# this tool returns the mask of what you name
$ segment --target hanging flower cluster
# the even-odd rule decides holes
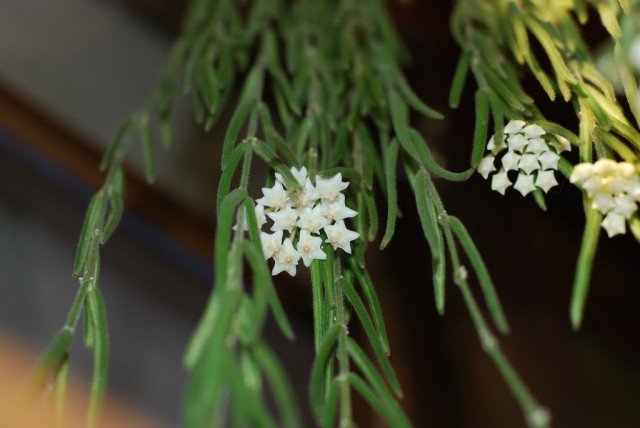
[[[275,263],[272,272],[274,276],[284,271],[295,277],[300,258],[307,268],[314,259],[325,260],[326,255],[322,248],[323,242],[328,242],[335,250],[339,248],[351,254],[351,242],[359,237],[359,233],[347,229],[343,220],[357,216],[358,212],[347,207],[343,191],[349,186],[349,182],[343,180],[340,172],[329,179],[316,175],[314,186],[305,167],[298,169],[292,167],[290,171],[300,186],[300,190],[287,188],[285,181],[279,173],[275,174],[276,181],[272,188],[262,188],[263,197],[256,200],[256,216],[261,233],[262,248],[266,259],[273,258]],[[273,221],[270,227],[271,233],[262,231],[267,222],[267,217]]]
[[[570,181],[585,190],[590,199],[591,207],[606,215],[601,224],[610,237],[626,233],[626,222],[638,209],[637,202],[640,202],[640,177],[636,168],[629,162],[616,162],[610,159],[601,159],[593,163],[581,163],[575,166],[570,177]]]
[[[527,124],[520,120],[512,120],[504,128],[501,141],[496,141],[496,135],[492,136],[487,145],[487,151],[492,152],[480,161],[477,170],[486,180],[493,173],[491,188],[504,195],[506,191],[511,185],[524,196],[538,188],[546,192],[558,184],[554,171],[558,169],[559,153],[572,150],[569,141],[561,136],[547,134],[545,130],[536,124]],[[500,157],[500,167],[496,169],[497,158]],[[515,184],[509,176],[515,177]]]

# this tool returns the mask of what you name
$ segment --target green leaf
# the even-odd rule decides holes
[[[202,64],[198,70],[197,84],[199,93],[209,112],[212,114],[216,111],[219,98],[219,87],[214,68],[208,64]]]
[[[120,151],[122,147],[126,144],[125,140],[131,138],[129,131],[134,122],[133,117],[129,117],[123,121],[116,133],[100,164],[100,170],[106,170]]]
[[[378,412],[387,422],[390,426],[397,427],[411,427],[411,425],[404,415],[394,412],[383,402],[380,399],[371,389],[362,378],[354,374],[349,374],[348,379],[353,388],[368,402],[370,406]]]
[[[225,168],[220,175],[220,180],[218,184],[218,189],[216,199],[216,204],[217,214],[219,217],[222,204],[222,200],[229,194],[233,177],[241,160],[245,153],[247,145],[245,141],[236,146]]]
[[[476,92],[475,99],[475,109],[476,115],[474,137],[471,160],[471,165],[476,168],[484,154],[486,145],[489,120],[489,96],[487,91],[481,89]]]
[[[140,130],[142,146],[143,146],[145,169],[145,174],[146,178],[149,183],[154,183],[155,179],[155,154],[153,136],[151,126],[147,118],[146,120],[141,121]]]
[[[456,235],[472,266],[477,276],[484,296],[485,302],[494,321],[499,330],[504,333],[510,330],[494,285],[487,268],[475,244],[463,223],[457,218],[453,216],[448,216],[449,224]]]
[[[280,411],[282,422],[281,426],[293,428],[301,426],[300,417],[292,388],[287,379],[286,372],[272,351],[261,340],[252,346],[254,356],[268,379],[277,405]]]
[[[74,277],[82,274],[87,264],[90,255],[89,253],[92,246],[97,246],[99,241],[100,228],[102,227],[102,220],[104,216],[105,207],[105,192],[101,190],[92,197],[89,204],[78,243],[76,253],[73,272]],[[98,232],[96,235],[96,229]]]
[[[593,262],[597,248],[600,232],[602,216],[598,211],[591,209],[586,211],[586,223],[581,246],[578,258],[571,302],[571,322],[574,329],[579,329],[582,322],[585,304],[588,292]]]
[[[310,267],[312,289],[313,303],[314,333],[314,340],[316,353],[319,349],[323,338],[328,327],[325,322],[325,311],[327,310],[326,305],[322,279],[323,269],[322,262],[318,260],[313,260]]]
[[[272,168],[277,172],[282,175],[285,180],[287,187],[291,189],[300,189],[300,185],[293,176],[290,170],[280,159],[273,150],[273,149],[263,142],[257,139],[251,141],[253,149],[257,155],[261,158]]]
[[[28,391],[34,392],[43,387],[46,379],[52,371],[57,369],[63,361],[68,350],[73,340],[74,336],[73,331],[68,328],[63,328],[56,336],[42,356],[28,382]]]
[[[460,100],[468,74],[470,62],[472,57],[471,52],[467,51],[464,51],[459,58],[455,72],[449,96],[449,106],[452,108],[456,108],[459,106]]]
[[[324,384],[324,378],[327,367],[330,361],[330,356],[335,346],[337,339],[342,327],[337,324],[333,324],[326,333],[321,345],[316,354],[312,367],[310,376],[309,389],[311,407],[316,420],[321,424],[324,417],[324,410],[326,406]]]
[[[102,296],[97,287],[93,287],[87,294],[87,302],[94,333],[94,364],[88,415],[88,426],[92,427],[96,426],[98,419],[98,415],[106,387],[107,377],[108,351],[108,337],[106,313]]]
[[[117,167],[114,171],[112,183],[107,188],[107,192],[109,200],[109,211],[106,218],[105,224],[101,233],[100,242],[102,244],[106,243],[115,231],[121,220],[124,209],[124,174],[122,171],[121,167]]]
[[[465,181],[472,175],[475,170],[473,167],[463,172],[454,172],[447,170],[439,165],[432,156],[427,144],[421,136],[423,135],[412,129],[408,132],[416,153],[418,153],[420,159],[423,166],[435,175],[444,179],[452,181]]]
[[[387,358],[382,341],[377,333],[370,316],[363,303],[353,286],[347,278],[343,277],[338,280],[338,283],[342,285],[345,294],[350,304],[356,313],[364,329],[371,344],[377,359],[390,385],[398,397],[402,397],[402,390],[393,370]]]
[[[232,154],[240,131],[251,111],[256,106],[256,100],[252,96],[241,100],[229,122],[223,144],[223,148],[221,164],[224,171],[228,165]]]
[[[385,171],[387,195],[387,218],[385,232],[380,245],[380,250],[384,249],[391,240],[394,234],[398,210],[397,199],[396,169],[399,150],[398,140],[394,138],[388,147],[383,148],[384,169]]]

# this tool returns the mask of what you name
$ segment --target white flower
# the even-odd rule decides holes
[[[530,153],[539,154],[550,151],[548,146],[546,142],[541,138],[530,138],[527,146],[526,151]]]
[[[561,153],[565,151],[571,151],[571,146],[570,141],[566,138],[560,135],[555,134],[555,140],[551,140],[551,145],[555,148],[557,153]]]
[[[592,168],[593,173],[599,175],[606,175],[610,174],[615,171],[617,167],[617,163],[613,160],[604,158],[597,160],[593,165]]]
[[[306,181],[302,187],[302,192],[297,196],[297,200],[296,202],[299,207],[307,207],[312,206],[316,200],[320,198],[320,196],[316,189],[313,185],[310,179],[306,179]]]
[[[330,226],[325,226],[324,230],[327,236],[327,241],[333,246],[334,250],[340,248],[350,255],[351,253],[351,249],[350,242],[356,239],[360,236],[359,233],[347,229],[343,221],[341,220]]]
[[[604,193],[602,194],[598,194],[593,197],[591,205],[592,208],[598,210],[602,213],[605,214],[614,208],[614,198],[609,194]]]
[[[518,168],[527,174],[530,174],[536,170],[540,169],[540,165],[537,159],[537,156],[533,154],[523,154],[518,164]]]
[[[506,172],[502,171],[492,176],[492,181],[491,188],[501,194],[504,195],[507,188],[511,186],[511,182],[508,177]]]
[[[301,230],[299,239],[296,248],[302,259],[305,266],[309,267],[313,259],[326,260],[326,255],[321,247],[322,243],[322,238],[313,236],[306,230]]]
[[[502,161],[503,169],[507,172],[511,170],[517,170],[518,163],[520,160],[521,156],[512,151],[509,151],[503,156]]]
[[[540,188],[546,193],[547,192],[558,184],[553,171],[548,170],[546,171],[539,171],[536,178],[535,185]]]
[[[593,175],[592,166],[594,166],[590,163],[581,163],[576,165],[575,165],[572,171],[570,178],[570,183],[581,183],[585,181]]]
[[[349,208],[345,204],[345,196],[341,193],[334,202],[329,202],[324,199],[321,203],[322,211],[322,215],[331,221],[337,221],[357,216],[358,212]]]
[[[523,135],[519,134],[515,134],[515,135],[510,136],[507,141],[508,141],[508,146],[509,150],[518,152],[522,152],[527,144],[527,140]]]
[[[495,136],[492,136],[489,140],[487,144],[487,150],[491,151],[495,154],[507,147],[505,141],[505,136],[503,135],[501,140],[497,145],[495,141]]]
[[[510,120],[504,128],[504,134],[513,134],[517,133],[521,131],[525,125],[525,122],[521,120]]]
[[[264,206],[262,205],[256,205],[255,210],[255,217],[256,215],[258,229],[261,229],[264,224],[265,224],[267,220],[265,215]],[[243,216],[242,225],[242,230],[248,230],[248,224],[246,216]],[[232,227],[233,231],[238,230],[238,223]]]
[[[478,164],[477,171],[481,174],[483,178],[487,179],[490,173],[496,171],[496,168],[494,164],[495,156],[490,155],[483,158]]]
[[[624,178],[629,179],[636,180],[637,182],[638,176],[638,172],[634,165],[630,163],[626,162],[619,162],[616,166],[616,170],[617,174]]]
[[[627,186],[626,190],[627,194],[634,199],[639,202],[640,202],[640,183],[631,183]]]
[[[282,246],[282,242],[283,232],[284,231],[280,230],[271,234],[265,232],[261,232],[260,236],[263,252],[266,260],[278,253]]]
[[[296,267],[301,256],[294,248],[290,238],[286,238],[283,243],[280,251],[276,253],[274,257],[275,263],[271,274],[274,276],[284,271],[288,273],[292,276],[296,276]]]
[[[601,224],[603,228],[607,231],[608,235],[610,238],[616,235],[621,234],[625,234],[626,230],[625,218],[622,215],[612,212],[605,217]]]
[[[261,188],[264,196],[256,201],[259,205],[263,205],[267,207],[273,208],[277,210],[284,208],[289,199],[289,197],[281,182],[275,181],[273,188]]]
[[[524,127],[523,131],[526,136],[530,138],[534,138],[539,137],[546,134],[546,132],[543,128],[536,124],[532,124],[525,127]]]
[[[290,167],[290,171],[294,178],[300,185],[300,186],[304,186],[307,179],[307,169],[303,165],[299,170],[294,167]],[[281,174],[275,173],[276,180],[280,181],[284,185],[286,185],[285,181]]]
[[[546,151],[537,158],[541,165],[542,169],[554,169],[554,170],[558,168],[558,163],[560,156],[555,153],[551,151]]]
[[[331,178],[325,179],[318,175],[316,177],[316,189],[320,197],[327,200],[332,201],[336,199],[341,192],[343,190],[347,188],[350,182],[342,182],[342,173],[338,173]]]
[[[322,206],[318,205],[312,208],[306,207],[299,211],[299,218],[296,224],[298,227],[312,233],[318,233],[324,227],[329,224],[328,220],[322,213]]]
[[[534,177],[531,175],[520,173],[514,185],[514,189],[518,190],[524,197],[529,193],[535,190],[534,181]]]
[[[614,211],[619,214],[623,215],[625,218],[629,219],[637,209],[637,206],[635,202],[631,197],[627,196],[617,196],[614,200]]]
[[[268,216],[272,219],[274,223],[271,227],[271,231],[278,231],[285,230],[291,233],[296,224],[298,217],[298,211],[291,206],[292,205],[288,205],[279,211],[268,213]]]

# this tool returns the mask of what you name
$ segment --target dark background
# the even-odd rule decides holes
[[[120,120],[142,103],[172,38],[176,35],[185,2],[150,0],[90,1],[80,8],[78,0],[50,4],[9,0],[0,9],[0,25],[6,20],[37,23],[34,39],[0,32],[0,56],[6,58],[0,72],[0,326],[34,349],[41,349],[62,322],[76,287],[69,272],[87,198],[102,179],[97,170],[99,154]],[[448,210],[465,222],[491,271],[513,332],[500,340],[504,350],[540,402],[551,410],[556,427],[632,427],[640,425],[640,342],[638,335],[640,306],[638,248],[632,237],[601,238],[583,328],[574,333],[569,326],[568,310],[574,271],[584,221],[579,193],[565,182],[548,196],[546,214],[531,200],[511,191],[504,197],[490,190],[489,184],[477,175],[464,184],[437,182]],[[185,374],[180,365],[182,352],[210,288],[213,194],[217,181],[218,143],[224,125],[205,136],[189,123],[188,107],[178,112],[178,146],[160,159],[160,184],[150,189],[140,178],[139,152],[129,165],[128,216],[103,253],[103,283],[111,330],[110,391],[142,408],[165,426],[177,426]],[[484,354],[457,289],[449,283],[445,318],[437,315],[434,305],[428,248],[421,234],[407,182],[401,184],[400,203],[405,215],[389,248],[380,254],[373,245],[367,254],[388,325],[393,362],[405,391],[404,407],[416,426],[469,427],[501,427],[524,426],[520,410],[489,358]],[[474,121],[472,79],[458,110],[447,109],[448,88],[459,52],[447,29],[451,3],[444,0],[392,6],[393,17],[415,59],[407,68],[408,79],[425,101],[446,114],[444,121],[415,121],[447,168],[460,170],[468,165]],[[301,405],[307,406],[306,381],[312,357],[311,309],[308,283],[278,280],[279,291],[294,321],[299,342],[287,343],[274,328],[268,328],[268,337],[291,371]],[[547,116],[569,126],[576,120],[569,104],[540,102]],[[72,356],[78,376],[89,377],[90,357],[79,344]],[[378,426],[381,422],[360,402],[356,418],[363,427]],[[586,31],[594,47],[605,35],[594,18]],[[536,100],[546,98],[533,81],[524,84]],[[124,35],[126,29],[144,42],[132,46]],[[56,32],[70,33],[64,44],[57,45]],[[62,76],[49,89],[44,82],[51,75]],[[103,29],[103,39],[97,39],[96,26]],[[41,17],[56,12],[49,21]]]

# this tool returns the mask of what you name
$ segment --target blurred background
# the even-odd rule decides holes
[[[0,5],[0,393],[13,390],[65,319],[78,283],[70,276],[76,243],[88,199],[103,179],[97,168],[101,154],[121,121],[143,102],[153,86],[188,2],[173,0],[1,0]],[[579,193],[565,183],[551,191],[546,214],[531,200],[512,192],[500,197],[479,175],[462,184],[438,183],[448,209],[466,223],[491,272],[512,327],[511,335],[501,339],[503,348],[541,403],[550,408],[556,427],[638,427],[640,418],[640,247],[630,236],[601,239],[583,329],[573,333],[568,322],[568,305],[583,223]],[[107,427],[178,427],[186,373],[181,366],[182,353],[210,290],[215,190],[217,185],[220,141],[225,122],[206,135],[192,123],[188,106],[181,106],[174,117],[177,143],[171,151],[158,153],[158,183],[152,188],[143,181],[142,154],[132,149],[127,166],[127,209],[123,223],[103,251],[101,281],[109,318],[111,350]],[[519,408],[488,358],[483,353],[456,287],[449,286],[446,317],[438,317],[434,306],[428,249],[421,234],[407,183],[401,183],[400,203],[405,215],[389,248],[380,254],[373,245],[367,254],[388,325],[393,362],[405,391],[404,407],[417,427],[524,427]],[[451,2],[440,0],[392,6],[392,14],[415,60],[406,70],[410,81],[425,101],[446,114],[446,120],[416,122],[448,168],[461,170],[468,165],[474,121],[472,91],[468,91],[458,111],[446,108],[448,88],[459,52],[447,29]],[[306,382],[313,355],[310,291],[307,282],[278,278],[277,284],[299,339],[291,344],[270,325],[266,334],[289,371],[309,426]],[[91,374],[91,357],[79,339],[72,351],[72,374],[80,402]],[[548,117],[569,125],[576,123],[571,106],[561,103],[540,105]],[[357,419],[362,427],[384,426],[362,403],[357,403]],[[585,32],[594,46],[605,37],[594,19]],[[545,100],[535,82],[526,82],[530,92]]]

